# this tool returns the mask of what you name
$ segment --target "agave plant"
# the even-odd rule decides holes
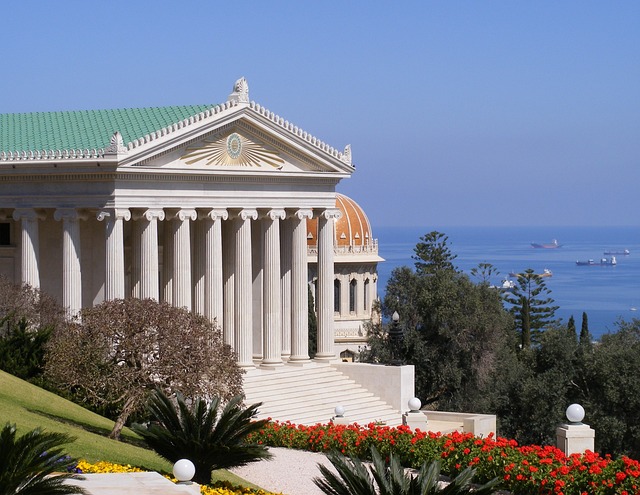
[[[210,484],[212,470],[234,467],[265,459],[270,459],[272,455],[265,446],[245,442],[247,435],[262,428],[267,420],[251,421],[261,404],[255,404],[246,408],[242,407],[242,396],[236,396],[223,407],[219,398],[215,397],[208,403],[204,399],[198,398],[189,405],[182,394],[176,394],[177,409],[173,401],[160,390],[155,390],[150,399],[148,409],[153,419],[149,425],[145,426],[136,424],[132,427],[156,453],[173,463],[181,459],[188,459],[192,461],[196,469],[194,481],[201,484]]]
[[[72,441],[72,438],[61,433],[44,432],[40,429],[33,429],[16,439],[16,426],[12,424],[6,424],[0,432],[0,495],[57,495],[86,493],[82,488],[64,483],[70,479],[83,479],[78,475],[65,471],[76,464],[75,460],[64,454],[60,446]]]
[[[337,474],[324,465],[318,465],[323,478],[314,478],[314,482],[326,495],[432,495],[436,494],[449,495],[462,495],[466,494],[485,495],[496,493],[494,489],[498,482],[497,478],[481,486],[473,486],[472,482],[475,470],[471,468],[466,468],[447,484],[440,481],[440,464],[437,460],[430,464],[424,463],[416,475],[410,474],[401,465],[397,457],[391,453],[388,466],[384,461],[373,446],[371,450],[372,460],[371,465],[367,466],[358,459],[349,459],[337,452],[328,453],[327,456],[334,467]]]

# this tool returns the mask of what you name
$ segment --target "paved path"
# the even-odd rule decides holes
[[[286,495],[323,495],[322,491],[312,482],[313,478],[321,476],[318,467],[318,463],[333,467],[324,454],[290,449],[272,447],[268,449],[274,456],[272,460],[253,463],[246,466],[230,469],[233,473],[269,491]]]

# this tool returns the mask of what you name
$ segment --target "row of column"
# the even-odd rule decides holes
[[[132,212],[125,208],[111,208],[98,211],[97,219],[105,223],[105,275],[104,296],[106,300],[126,297],[125,288],[124,222],[133,220],[131,243],[131,297],[160,299],[158,221],[166,221],[163,256],[163,299],[172,304],[199,312],[222,327],[224,341],[235,349],[240,366],[253,367],[253,316],[252,222],[261,219],[263,227],[262,240],[263,263],[262,302],[262,365],[275,366],[283,363],[283,356],[291,362],[308,361],[308,320],[306,220],[312,216],[310,208],[291,211],[280,209],[257,210],[253,209],[223,210],[167,209],[153,208]],[[316,359],[329,360],[334,358],[333,303],[333,264],[334,222],[340,215],[339,210],[327,209],[320,212],[318,226],[318,347]],[[80,235],[79,220],[85,218],[76,208],[55,209],[54,219],[63,223],[62,253],[63,257],[62,302],[72,316],[82,308],[82,281],[80,261]],[[44,218],[36,209],[14,209],[13,218],[21,224],[21,281],[35,287],[40,287],[38,221]],[[192,267],[191,222],[198,220],[194,234],[194,263]]]

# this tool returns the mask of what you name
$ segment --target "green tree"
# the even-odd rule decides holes
[[[65,434],[44,432],[40,429],[32,430],[19,437],[16,436],[16,426],[7,423],[0,432],[0,495],[58,495],[86,493],[83,489],[66,483],[67,480],[83,479],[67,470],[76,465],[76,460],[64,454],[61,446],[74,440]]]
[[[516,359],[508,358],[503,363],[502,374],[495,383],[497,391],[494,411],[499,418],[501,435],[516,439],[520,444],[555,444],[555,428],[566,420],[564,415],[567,405],[576,402],[583,403],[585,398],[585,380],[581,373],[580,356],[576,339],[567,331],[566,327],[555,326],[540,334],[537,345],[521,350]]]
[[[551,292],[547,287],[543,277],[537,274],[531,268],[522,273],[518,274],[515,287],[512,293],[505,293],[505,301],[511,305],[511,311],[514,316],[517,329],[520,335],[522,348],[527,348],[538,339],[541,332],[555,321],[555,312],[559,307],[553,305],[554,301],[550,296]]]
[[[437,494],[462,495],[466,494],[487,495],[496,493],[495,487],[499,481],[495,479],[481,486],[472,485],[475,470],[469,467],[465,469],[452,479],[448,485],[441,484],[440,469],[440,464],[437,460],[430,464],[424,463],[420,470],[415,475],[408,472],[402,466],[399,460],[394,454],[390,454],[388,465],[373,446],[371,449],[372,461],[371,465],[367,466],[357,459],[350,459],[337,452],[329,452],[327,456],[336,472],[321,464],[317,465],[323,477],[314,478],[314,482],[326,495],[433,495]]]
[[[480,285],[491,285],[491,278],[500,275],[498,271],[493,265],[489,263],[483,262],[484,263],[479,263],[477,267],[472,268],[470,272],[472,276],[478,279]]]
[[[576,336],[576,329],[575,320],[573,316],[574,315],[571,315],[568,321],[567,327],[567,331],[571,334],[575,336]]]
[[[388,320],[395,310],[400,316],[400,325],[404,332],[402,361],[415,365],[417,396],[430,407],[463,409],[486,393],[491,394],[488,385],[497,367],[497,357],[508,341],[512,322],[508,313],[504,310],[500,293],[486,284],[473,284],[468,276],[454,269],[451,262],[455,257],[446,245],[446,236],[437,232],[423,236],[416,251],[422,256],[414,271],[407,267],[395,268],[389,281],[381,312]],[[370,350],[362,356],[361,360],[372,362],[387,362],[389,355],[388,328],[373,327],[369,337]]]
[[[245,440],[248,435],[261,429],[268,420],[252,420],[260,404],[255,404],[246,408],[241,407],[242,397],[236,396],[226,403],[223,408],[219,397],[213,397],[209,404],[204,399],[198,398],[188,405],[181,393],[176,394],[177,409],[173,401],[158,389],[151,395],[148,408],[153,420],[148,426],[134,424],[132,429],[137,432],[154,451],[172,463],[184,458],[191,460],[196,468],[194,479],[198,484],[210,484],[212,470],[235,467],[273,457],[265,446],[249,443]]]
[[[153,300],[128,299],[108,301],[82,311],[80,322],[71,322],[53,333],[47,347],[45,375],[60,388],[78,394],[88,403],[98,406],[110,406],[116,410],[117,417],[110,437],[117,438],[130,415],[143,409],[149,393],[158,386],[168,391],[180,390],[189,397],[218,395],[226,401],[241,392],[242,377],[232,349],[222,341],[220,329],[200,315]]]
[[[580,343],[585,344],[590,344],[592,340],[589,330],[588,319],[587,313],[583,311],[582,317],[582,321],[580,335]]]
[[[11,321],[0,321],[0,325],[5,327],[5,337],[0,339],[0,369],[25,380],[30,380],[40,377],[44,370],[44,363],[45,347],[50,337],[51,331],[50,327],[30,329],[26,317],[15,323]]]
[[[417,243],[414,249],[414,254],[412,257],[415,261],[416,272],[420,275],[434,274],[439,271],[446,270],[457,270],[453,263],[457,256],[452,253],[448,246],[448,237],[443,233],[437,231],[433,231],[420,237],[420,242]]]
[[[640,458],[640,380],[640,319],[634,319],[629,322],[617,321],[618,328],[616,332],[603,335],[597,345],[590,346],[586,349],[584,378],[586,397],[582,404],[585,408],[586,416],[585,420],[596,430],[596,447],[598,451],[618,455],[625,454],[635,458]]]

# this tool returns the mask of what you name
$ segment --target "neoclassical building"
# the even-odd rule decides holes
[[[251,100],[245,79],[238,80],[226,102],[221,104],[111,110],[73,111],[0,115],[0,272],[17,282],[24,282],[57,296],[72,316],[82,308],[110,299],[131,297],[152,298],[200,312],[221,326],[225,341],[235,347],[241,367],[277,366],[285,362],[308,362],[308,282],[312,280],[318,319],[318,361],[336,360],[336,335],[358,334],[377,294],[377,248],[364,213],[356,226],[351,214],[342,218],[351,224],[336,231],[342,209],[360,209],[346,197],[336,195],[336,185],[355,171],[348,145],[341,152]],[[361,257],[355,273],[348,251]]]

